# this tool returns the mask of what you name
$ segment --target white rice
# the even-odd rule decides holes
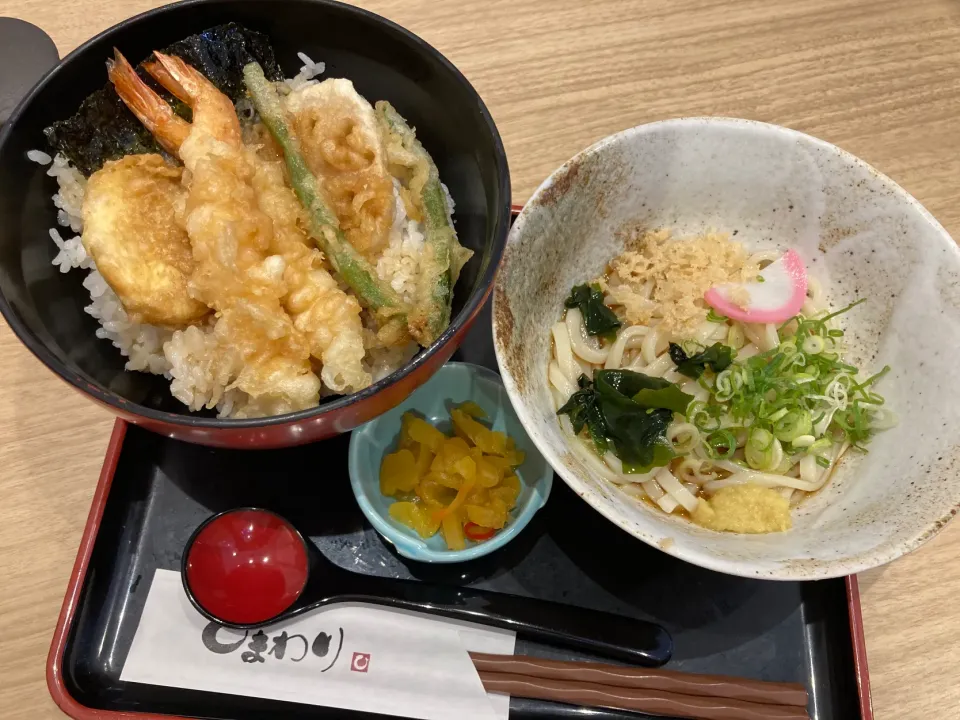
[[[213,376],[219,369],[190,362],[190,356],[203,357],[201,346],[205,333],[193,327],[179,333],[160,327],[132,321],[116,295],[97,270],[93,258],[87,255],[81,240],[83,202],[87,179],[60,154],[53,157],[41,150],[29,150],[27,158],[49,168],[46,174],[56,179],[60,190],[51,198],[58,209],[57,220],[61,227],[70,229],[74,236],[65,239],[55,227],[48,231],[58,250],[52,262],[63,274],[75,269],[88,270],[82,286],[90,293],[91,303],[83,309],[100,323],[97,338],[110,340],[127,359],[125,369],[163,375],[172,381],[171,391],[193,410],[215,405],[221,418],[241,412],[248,399],[243,393],[233,389],[219,395],[216,386],[223,387]],[[389,244],[378,261],[376,269],[380,278],[387,281],[408,303],[414,300],[420,257],[425,239],[423,224],[409,218],[397,192],[395,217],[390,233]],[[368,347],[364,365],[376,382],[409,362],[419,349],[415,341],[402,348],[385,348],[377,342],[375,330],[368,328]],[[295,77],[284,81],[291,91],[319,82],[315,79],[325,71],[324,62],[315,62],[304,53],[297,53],[304,65]],[[237,107],[238,114],[253,116],[253,108],[240,102]],[[453,214],[453,201],[444,185],[449,214]],[[210,393],[196,391],[205,387],[213,388]],[[192,395],[187,399],[185,387]],[[201,381],[209,375],[209,382]]]
[[[52,263],[59,268],[61,273],[66,273],[75,268],[89,268],[92,264],[92,259],[88,258],[79,236],[64,240],[57,229],[51,228],[49,234],[59,250]]]
[[[442,182],[440,183],[444,194],[448,218],[453,225],[454,220],[453,216],[455,208],[455,202],[446,185]]]
[[[409,303],[414,300],[416,291],[416,280],[425,237],[424,225],[407,217],[405,207],[397,189],[398,183],[395,179],[395,216],[390,232],[389,244],[384,250],[376,265],[376,271],[381,280],[388,282],[404,301]]]
[[[325,62],[315,62],[303,52],[298,52],[297,54],[303,65],[297,75],[284,81],[291,92],[319,82],[314,79],[325,72]]]
[[[52,159],[50,155],[40,150],[30,150],[27,154],[28,159],[41,165],[45,166],[51,163]]]

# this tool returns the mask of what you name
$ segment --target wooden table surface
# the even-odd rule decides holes
[[[575,152],[607,134],[641,123],[679,115],[727,115],[782,124],[836,143],[884,171],[921,201],[955,237],[960,238],[960,5],[956,0],[535,0],[367,0],[364,5],[413,30],[437,47],[463,71],[487,102],[503,136],[509,156],[516,202],[523,202],[545,176]],[[0,324],[0,715],[8,720],[63,717],[47,694],[44,677],[46,655],[113,421],[107,413],[66,388],[22,347],[4,323]],[[960,717],[960,613],[954,605],[960,593],[960,521],[955,523],[921,550],[889,566],[860,577],[874,702],[877,720],[921,720]],[[55,40],[62,56],[92,35],[131,15],[163,3],[150,0],[0,0],[0,16],[16,16],[40,26]]]

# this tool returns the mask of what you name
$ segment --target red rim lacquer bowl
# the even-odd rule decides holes
[[[489,294],[510,224],[510,183],[505,152],[497,130],[483,102],[463,75],[431,45],[386,19],[357,8],[323,0],[192,0],[138,15],[102,33],[75,50],[32,89],[0,131],[0,312],[23,343],[49,368],[70,385],[123,418],[168,436],[207,445],[240,448],[264,448],[296,445],[346,432],[395,406],[431,376],[452,355]],[[47,232],[58,225],[51,197],[58,188],[45,169],[26,158],[29,149],[47,149],[42,129],[73,114],[86,96],[106,83],[104,63],[116,46],[134,62],[190,34],[231,20],[269,35],[284,73],[292,77],[301,65],[298,50],[327,65],[326,77],[347,77],[368,100],[388,99],[416,128],[419,139],[431,153],[456,204],[455,221],[461,243],[475,252],[455,288],[452,323],[439,339],[400,370],[360,392],[330,400],[313,409],[268,418],[228,420],[189,412],[169,393],[169,382],[162,377],[124,370],[125,360],[109,341],[96,339],[97,322],[82,310],[90,302],[80,270],[63,275],[50,263],[58,250]]]

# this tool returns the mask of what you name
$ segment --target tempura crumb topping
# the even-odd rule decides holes
[[[627,245],[637,249],[627,250],[611,263],[608,274],[599,282],[607,294],[607,301],[629,324],[648,324],[656,318],[661,320],[660,327],[668,333],[682,335],[691,332],[706,319],[708,308],[704,301],[704,293],[713,286],[729,282],[738,282],[750,276],[751,270],[745,266],[748,256],[741,244],[731,241],[728,234],[711,232],[695,237],[673,241],[670,230],[646,231]]]

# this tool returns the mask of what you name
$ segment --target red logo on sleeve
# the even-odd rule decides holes
[[[365,673],[368,671],[370,660],[370,654],[357,652],[353,654],[351,664],[351,671]]]

